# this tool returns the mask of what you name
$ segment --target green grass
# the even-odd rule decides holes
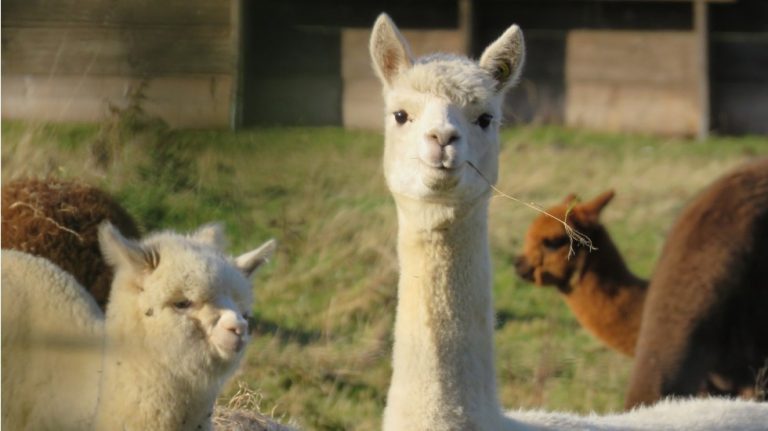
[[[46,125],[6,122],[2,123],[2,181],[25,175],[77,178],[112,191],[146,230],[160,228],[191,229],[210,220],[225,221],[233,253],[242,252],[274,236],[280,241],[279,253],[270,266],[256,277],[255,333],[244,366],[221,399],[226,400],[242,381],[263,396],[262,409],[296,421],[309,429],[369,430],[378,428],[387,390],[397,274],[394,237],[396,232],[395,209],[384,185],[381,166],[382,137],[376,133],[346,131],[335,128],[273,128],[234,133],[222,131],[170,131],[158,124]],[[604,214],[604,221],[632,269],[642,276],[649,276],[669,226],[690,197],[722,173],[750,157],[768,154],[768,139],[759,137],[713,139],[701,142],[582,132],[553,127],[523,128],[504,130],[499,187],[511,195],[546,206],[560,201],[570,191],[588,198],[610,187],[618,193]],[[631,361],[607,349],[582,330],[554,289],[535,287],[517,280],[511,263],[534,212],[514,202],[497,198],[491,205],[491,241],[495,267],[495,293],[498,327],[495,337],[500,394],[505,407],[538,407],[588,411],[619,410]]]

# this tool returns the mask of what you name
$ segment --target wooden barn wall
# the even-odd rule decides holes
[[[159,116],[175,127],[225,127],[229,125],[234,66],[231,1],[209,0],[169,0],[158,2],[143,0],[4,0],[2,19],[2,87],[3,117],[55,121],[97,121],[106,114],[108,105],[125,106],[129,97],[140,85],[144,87],[142,107],[148,112]]]
[[[478,58],[484,48],[504,31],[512,23],[518,23],[524,31],[527,48],[526,62],[520,85],[510,92],[506,100],[505,119],[508,124],[523,123],[564,123],[566,118],[566,47],[569,33],[574,30],[588,29],[637,30],[690,30],[692,26],[692,9],[690,4],[683,2],[653,2],[611,1],[607,2],[560,0],[515,1],[503,0],[474,0],[474,41],[471,54]]]
[[[626,31],[605,31],[584,30],[569,32],[566,53],[566,125],[606,131],[649,133],[665,135],[695,136],[700,125],[700,88],[698,84],[698,55],[695,36],[692,32]]]
[[[710,68],[712,125],[715,132],[727,134],[768,134],[768,1],[760,0],[742,0],[733,4],[712,5],[710,12]]]
[[[247,4],[243,12],[244,20],[243,110],[242,121],[243,126],[262,125],[342,125],[351,128],[380,128],[382,121],[381,88],[371,68],[368,46],[369,31],[378,14],[386,10],[407,33],[416,52],[424,53],[431,48],[456,51],[457,0],[422,0],[417,3],[410,0],[295,0],[288,2],[259,2]],[[466,51],[462,45],[457,52]],[[406,30],[415,27],[421,30]]]

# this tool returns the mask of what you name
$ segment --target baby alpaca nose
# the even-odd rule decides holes
[[[245,319],[238,315],[239,316],[225,316],[221,323],[223,328],[224,329],[233,333],[239,336],[246,334],[248,330],[248,323]]]
[[[449,145],[459,140],[460,136],[458,132],[455,128],[449,127],[451,128],[433,129],[426,133],[425,139],[429,142],[434,143],[442,147]]]

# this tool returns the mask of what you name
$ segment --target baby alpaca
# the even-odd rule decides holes
[[[127,239],[108,223],[99,228],[99,240],[106,259],[116,270],[106,319],[90,295],[68,274],[46,260],[16,251],[3,250],[2,259],[2,422],[3,428],[18,430],[148,430],[210,430],[214,402],[221,386],[237,367],[248,338],[247,316],[252,304],[251,285],[247,278],[274,252],[274,240],[232,260],[221,253],[223,235],[219,226],[209,224],[189,237],[166,231],[154,234],[140,242]]]
[[[538,285],[552,285],[558,289],[582,326],[610,347],[628,356],[633,356],[648,282],[636,276],[629,270],[607,231],[599,220],[600,213],[614,196],[614,191],[607,191],[585,203],[575,203],[575,196],[570,195],[560,204],[547,209],[548,213],[561,220],[567,220],[568,224],[590,238],[596,249],[591,251],[583,247],[575,247],[573,256],[569,256],[570,240],[562,224],[543,213],[533,221],[526,234],[522,253],[516,261],[516,270],[521,277]]]
[[[503,413],[498,403],[493,355],[494,314],[491,292],[492,277],[487,225],[491,184],[497,180],[499,143],[498,132],[502,98],[519,76],[524,57],[524,41],[519,27],[513,26],[487,48],[478,62],[450,55],[436,55],[414,60],[404,39],[387,15],[380,15],[371,34],[370,48],[375,70],[383,84],[386,107],[384,173],[398,212],[398,256],[400,271],[393,351],[393,373],[382,424],[385,431],[512,430],[574,429],[621,430],[753,429],[768,422],[768,406],[744,401],[709,400],[663,403],[653,408],[615,416],[585,417],[556,413],[524,412]]]
[[[32,179],[16,180],[2,186],[2,248],[18,250],[46,258],[74,276],[93,296],[101,309],[105,309],[113,274],[100,253],[97,235],[98,225],[107,219],[129,238],[139,238],[139,233],[136,222],[111,196],[99,189],[86,184],[49,178],[44,180]]]

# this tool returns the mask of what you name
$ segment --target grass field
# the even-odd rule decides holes
[[[171,131],[154,122],[119,119],[96,125],[44,125],[4,121],[2,128],[2,181],[26,175],[76,178],[103,187],[115,195],[147,230],[162,228],[189,229],[213,219],[225,222],[234,254],[274,236],[280,241],[279,253],[268,268],[256,276],[255,334],[243,367],[221,399],[224,403],[242,382],[262,395],[261,409],[316,430],[365,430],[378,429],[390,373],[389,362],[397,276],[394,238],[396,231],[394,206],[384,186],[380,163],[382,138],[378,133],[344,131],[336,128],[270,128],[243,132]],[[767,138],[723,138],[700,142],[592,133],[550,127],[505,129],[498,188],[521,199],[546,206],[560,201],[570,191],[588,198],[610,187],[618,192],[603,218],[630,267],[639,275],[648,277],[674,216],[697,191],[730,168],[752,157],[768,154]],[[620,408],[631,361],[601,346],[579,327],[555,290],[534,287],[518,280],[511,265],[525,231],[536,213],[520,204],[497,198],[492,202],[490,230],[495,272],[497,370],[502,401],[506,407],[538,407],[601,412]]]

